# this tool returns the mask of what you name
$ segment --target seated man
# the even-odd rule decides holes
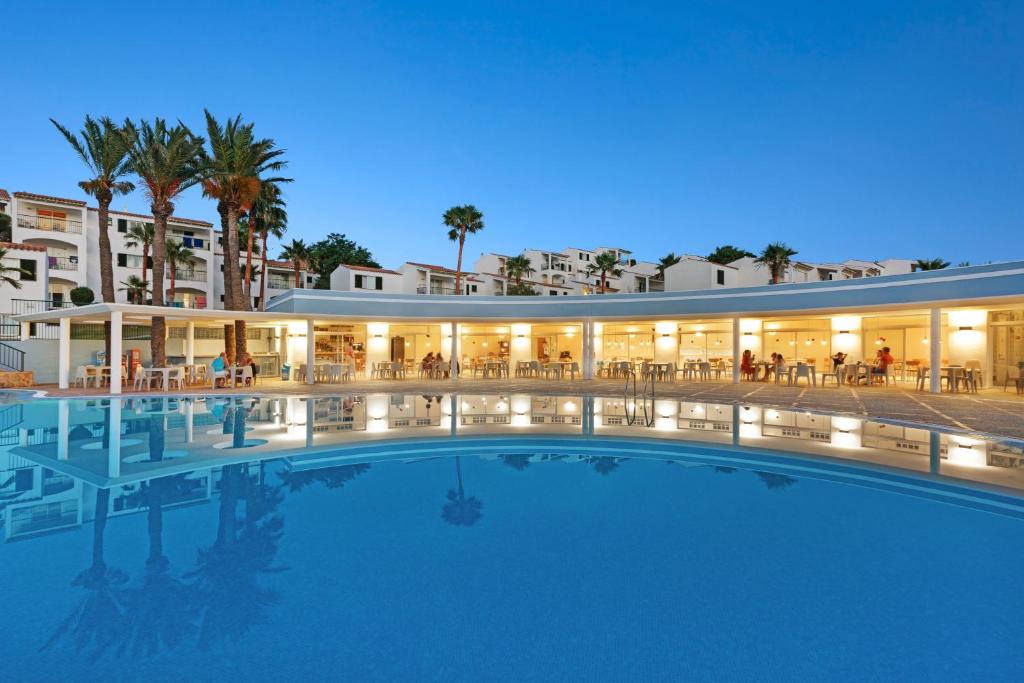
[[[225,353],[221,352],[217,358],[211,363],[211,375],[215,387],[223,387],[228,374],[227,371],[227,361]]]

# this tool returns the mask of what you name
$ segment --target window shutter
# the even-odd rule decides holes
[[[363,287],[363,276],[358,274],[356,275],[355,276],[355,288],[360,289],[364,288]]]
[[[117,223],[117,231],[123,233],[127,233],[127,220],[118,218]]]
[[[127,267],[127,254],[121,253],[117,253],[117,265],[120,267]]]
[[[375,278],[375,289],[378,290],[382,290],[383,288],[383,277],[379,276]]]

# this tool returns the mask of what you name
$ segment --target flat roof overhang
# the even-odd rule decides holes
[[[82,322],[107,320],[111,311],[122,311],[125,323],[163,315],[169,323],[190,321],[221,325],[236,320],[269,325],[315,320],[319,322],[377,321],[386,322],[542,322],[592,320],[640,320],[823,315],[968,307],[1024,305],[1024,261],[998,264],[838,281],[695,291],[581,296],[537,296],[529,297],[390,294],[294,289],[269,300],[266,312],[207,310],[106,303],[14,316],[20,322],[53,322],[66,317]]]

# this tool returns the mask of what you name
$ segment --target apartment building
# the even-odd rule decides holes
[[[101,274],[99,266],[98,209],[80,200],[20,191],[11,193],[0,188],[0,212],[11,217],[11,234],[4,265],[18,268],[20,272],[11,276],[21,279],[22,288],[0,287],[0,316],[24,313],[70,305],[70,291],[82,285],[92,289],[97,300],[101,298]],[[185,308],[223,308],[224,292],[222,234],[211,222],[171,215],[167,228],[167,238],[181,243],[191,254],[174,269],[174,291],[171,297],[171,268],[165,268],[164,292],[170,306]],[[108,223],[117,302],[128,302],[128,293],[124,284],[133,276],[152,281],[152,254],[143,262],[143,245],[137,234],[152,225],[152,216],[113,209],[109,212]],[[267,259],[265,298],[269,299],[290,289],[314,287],[315,276],[300,269],[297,286],[293,263]],[[253,308],[260,308],[262,261],[257,254],[253,259],[251,293]],[[239,265],[244,268],[244,256]]]
[[[779,283],[793,283],[831,281],[890,275],[908,274],[916,270],[916,262],[908,259],[887,259],[880,261],[870,261],[855,259],[851,259],[838,263],[818,263],[795,260],[789,264]],[[733,286],[746,287],[770,284],[771,275],[768,269],[757,263],[754,257],[743,257],[728,264],[736,270],[736,280]]]

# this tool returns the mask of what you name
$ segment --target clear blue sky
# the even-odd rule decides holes
[[[85,115],[179,118],[200,128],[203,106],[222,116],[240,112],[287,149],[295,182],[288,190],[292,235],[312,241],[329,231],[344,232],[367,246],[388,267],[409,259],[454,265],[455,253],[440,223],[441,213],[452,204],[472,202],[485,212],[487,228],[466,246],[470,265],[479,252],[621,244],[652,260],[670,251],[703,254],[724,241],[756,250],[770,240],[783,239],[808,260],[936,256],[976,262],[1024,257],[1024,2],[865,1],[857,2],[512,2],[333,3],[325,2],[81,3],[6,3],[4,13],[0,163],[0,187],[79,197],[80,167],[47,118],[76,126]],[[214,207],[193,190],[179,204],[178,214],[213,220]],[[131,210],[147,209],[139,194],[124,201]]]

